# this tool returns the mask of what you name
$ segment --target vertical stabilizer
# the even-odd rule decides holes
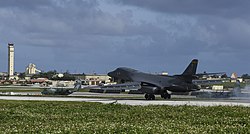
[[[79,78],[78,81],[77,79],[74,85],[74,90],[72,91],[79,91],[77,90],[81,89],[82,82]]]
[[[198,63],[198,60],[197,59],[193,59],[191,62],[182,74],[182,75],[187,76],[192,76],[196,74],[197,67]]]

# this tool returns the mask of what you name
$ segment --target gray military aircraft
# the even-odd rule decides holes
[[[181,75],[167,76],[161,75],[157,75],[140,72],[136,70],[129,68],[122,67],[108,73],[108,75],[114,79],[116,81],[120,81],[121,83],[130,82],[138,82],[141,86],[142,87],[138,90],[145,94],[145,98],[148,100],[153,100],[155,99],[155,95],[159,94],[162,98],[166,99],[170,99],[172,95],[168,93],[171,92],[187,92],[200,90],[198,86],[192,83],[193,78],[197,78],[195,76],[198,63],[198,59],[194,59],[185,70]]]
[[[77,80],[74,85],[74,88],[73,89],[67,88],[50,88],[44,89],[41,93],[44,95],[68,95],[73,93],[74,92],[79,91],[77,90],[81,89],[81,88],[82,81],[81,80]]]

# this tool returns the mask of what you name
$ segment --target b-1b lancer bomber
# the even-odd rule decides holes
[[[161,95],[162,98],[166,99],[170,99],[171,97],[171,92],[186,92],[195,91],[199,90],[199,87],[192,82],[193,78],[196,78],[196,71],[198,63],[198,59],[193,59],[191,63],[189,65],[181,75],[168,76],[151,74],[140,72],[136,70],[129,68],[121,67],[107,74],[115,80],[117,80],[123,82],[136,82],[141,85],[139,91],[140,91],[145,94],[145,98],[148,100],[153,100],[155,99],[155,95]]]

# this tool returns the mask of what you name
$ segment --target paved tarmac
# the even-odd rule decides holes
[[[99,93],[83,92],[73,92],[75,93],[68,95],[71,96],[82,96],[97,97],[120,97],[127,98],[125,97],[132,98],[143,98],[144,100],[144,94],[133,94],[119,93],[121,94],[117,93]],[[172,95],[172,98],[196,98],[195,96],[183,95]]]
[[[183,100],[165,100],[161,99],[157,100],[144,100],[143,98],[135,99],[124,99],[102,98],[89,98],[69,97],[51,97],[37,96],[39,97],[31,96],[0,96],[0,100],[20,100],[39,101],[69,101],[88,102],[96,102],[108,104],[108,103],[112,103],[130,105],[143,105],[141,106],[150,105],[170,105],[175,106],[182,105],[201,106],[243,106],[250,107],[250,99],[246,98],[242,99],[234,98],[236,99],[215,99],[201,100],[197,99]]]

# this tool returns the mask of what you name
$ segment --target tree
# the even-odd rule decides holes
[[[21,79],[24,79],[26,75],[24,74],[26,73],[21,73],[17,76]]]
[[[52,70],[54,71],[42,72],[38,73],[40,74],[36,74],[31,77],[32,79],[37,78],[45,78],[52,79],[53,76],[57,74],[58,74],[56,70]]]
[[[227,74],[224,74],[220,77],[223,78],[228,78]]]
[[[58,77],[58,75],[56,75],[56,76],[51,78],[51,80],[57,80],[70,81],[74,81],[75,79],[75,77],[73,75],[66,72],[67,73],[63,73],[63,77]]]
[[[243,74],[241,77],[241,78],[246,79],[250,79],[250,76],[247,74]]]

